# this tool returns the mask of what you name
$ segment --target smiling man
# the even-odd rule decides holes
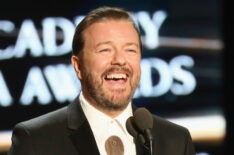
[[[149,154],[149,150],[136,141],[127,131],[125,124],[127,119],[133,115],[133,111],[137,109],[132,106],[131,100],[139,83],[141,74],[140,66],[141,54],[141,46],[140,35],[130,15],[125,11],[119,8],[101,7],[90,12],[81,22],[76,29],[73,41],[73,55],[71,60],[82,86],[82,91],[73,103],[63,108],[31,120],[20,123],[15,126],[12,137],[12,146],[8,155],[112,155],[142,155]],[[174,124],[154,115],[152,134],[154,138],[153,145],[153,154],[162,155],[195,155],[194,150],[190,134],[187,129]]]
[[[72,63],[77,73],[82,85],[82,91],[84,96],[90,104],[107,115],[113,118],[117,116],[126,108],[132,97],[138,85],[140,78],[140,60],[141,56],[140,43],[137,31],[132,24],[124,20],[117,20],[112,17],[109,19],[101,19],[88,27],[83,33],[84,46],[80,54],[75,54],[72,58]],[[73,49],[77,49],[75,39]]]

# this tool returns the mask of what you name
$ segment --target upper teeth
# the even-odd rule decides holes
[[[111,74],[106,76],[108,77],[106,78],[111,79],[121,79],[119,78],[124,79],[127,77],[126,74]]]

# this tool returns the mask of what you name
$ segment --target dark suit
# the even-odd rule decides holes
[[[13,131],[12,140],[12,145],[9,152],[9,155],[98,155],[99,153],[94,137],[89,124],[83,112],[79,102],[78,97],[74,102],[67,106],[63,108],[39,117],[25,122],[20,123],[16,125]],[[154,138],[153,145],[154,155],[195,155],[190,135],[188,131],[184,128],[174,124],[173,124],[156,116],[154,117],[153,134]],[[148,150],[146,149],[137,142],[136,145],[137,151],[137,155],[148,155]]]

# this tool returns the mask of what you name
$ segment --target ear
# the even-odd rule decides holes
[[[81,71],[80,67],[81,69],[81,60],[76,56],[72,56],[71,61],[74,68],[76,72],[79,79],[81,80],[82,78]]]

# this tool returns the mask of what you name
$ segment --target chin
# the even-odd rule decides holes
[[[125,92],[121,92],[117,91],[118,92],[112,92],[110,96],[110,99],[115,103],[120,103],[121,104],[122,103],[129,102],[129,101],[131,97],[130,98],[130,93]]]

